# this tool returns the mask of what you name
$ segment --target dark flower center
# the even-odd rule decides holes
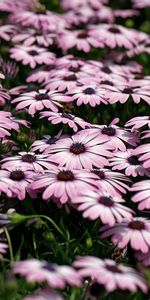
[[[139,220],[135,221],[131,221],[128,225],[129,228],[137,230],[143,230],[145,228],[145,224],[141,221],[137,221]]]
[[[105,80],[100,82],[102,83],[100,84],[105,84],[110,86],[114,86],[114,85],[111,81]]]
[[[130,164],[133,165],[139,165],[139,162],[138,157],[133,155],[134,156],[131,156],[127,159]]]
[[[36,157],[34,155],[30,154],[26,154],[22,156],[22,160],[23,162],[32,163],[36,161]]]
[[[112,198],[110,197],[105,196],[101,196],[98,201],[98,203],[99,203],[107,207],[113,207],[114,206],[114,202]]]
[[[121,92],[128,94],[132,94],[133,93],[133,89],[131,88],[126,88]]]
[[[71,67],[70,66],[69,71],[72,72],[76,73],[80,71],[80,67],[75,67],[77,68],[73,67]]]
[[[107,74],[111,74],[112,72],[110,68],[106,66],[104,67],[103,68],[102,66],[101,71]]]
[[[47,140],[47,144],[51,145],[57,143],[55,142],[59,139],[55,138],[50,138]]]
[[[145,47],[148,48],[150,47],[150,42],[148,43],[147,44],[146,42]]]
[[[10,179],[14,180],[15,181],[19,181],[25,178],[25,176],[24,172],[20,170],[15,170],[17,171],[12,171],[10,174]]]
[[[62,113],[62,117],[66,118],[70,120],[74,120],[74,118],[71,114],[67,113]]]
[[[79,34],[78,33],[78,38],[81,39],[86,39],[88,36],[86,32],[84,32]]]
[[[37,56],[38,54],[38,52],[36,50],[32,50],[27,53],[32,56]]]
[[[73,144],[72,144],[70,148],[70,152],[71,152],[77,155],[80,154],[84,153],[86,150],[85,146],[81,143],[75,143]]]
[[[110,266],[112,265],[108,265],[107,264],[106,269],[113,273],[122,273],[122,272],[119,268],[119,267],[114,265]]]
[[[73,181],[74,179],[75,178],[73,173],[69,170],[62,170],[64,171],[60,171],[57,176],[57,179],[60,181]]]
[[[98,169],[97,170],[95,169],[93,170],[94,174],[98,175],[100,179],[105,179],[105,175],[104,171],[102,171]]]
[[[36,100],[43,100],[48,98],[47,92],[39,92],[36,96]]]
[[[121,33],[119,29],[115,27],[110,27],[108,31],[115,34],[120,34]]]
[[[95,90],[93,88],[89,87],[90,88],[87,88],[84,90],[83,91],[84,94],[90,95],[95,94]]]
[[[106,127],[105,126],[102,130],[102,134],[105,134],[109,136],[115,136],[116,132],[115,128],[114,128],[110,126]]]
[[[42,268],[47,270],[51,272],[54,272],[55,270],[55,265],[51,263],[45,263],[45,264]]]
[[[64,80],[67,81],[75,81],[77,79],[75,75],[73,74],[74,75],[66,76],[65,75]]]

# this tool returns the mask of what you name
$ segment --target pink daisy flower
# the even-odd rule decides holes
[[[150,105],[150,95],[149,97],[150,92],[149,90],[141,86],[142,87],[135,87],[135,85],[130,84],[126,84],[119,87],[120,86],[113,87],[115,86],[108,86],[108,90],[106,92],[105,97],[109,99],[109,103],[112,104],[119,102],[122,104],[124,103],[131,97],[133,101],[137,104],[140,103],[141,99],[143,100]]]
[[[37,283],[47,282],[47,283],[50,287],[62,289],[68,284],[72,286],[80,286],[81,284],[81,280],[79,275],[78,272],[71,267],[69,266],[59,266],[55,264],[49,263],[45,261],[41,261],[34,259],[27,259],[29,260],[19,261],[14,263],[14,265],[13,270],[15,274],[18,274],[25,277],[28,282],[39,282]]]
[[[54,43],[54,39],[56,35],[56,34],[53,33],[43,28],[42,30],[42,28],[38,30],[37,30],[33,28],[30,28],[15,34],[12,39],[12,41],[16,43],[21,43],[22,41],[24,45],[27,46],[31,46],[35,43],[36,43],[40,46],[48,47]]]
[[[80,82],[78,82],[79,80],[79,76],[76,76],[79,74],[75,74],[72,72],[68,72],[64,68],[63,73],[65,73],[57,77],[54,77],[50,79],[46,82],[45,88],[49,90],[50,89],[54,90],[58,89],[60,91],[66,91],[64,90],[71,91],[69,90],[77,86]]]
[[[118,9],[114,11],[115,18],[116,17],[117,17],[126,18],[124,19],[131,17],[136,16],[140,15],[139,14],[138,10],[132,9]]]
[[[124,220],[120,223],[114,225],[114,226],[110,227],[106,225],[101,228],[100,231],[103,232],[101,236],[103,238],[107,238],[112,235],[111,241],[120,248],[123,249],[129,244],[130,244],[131,248],[135,250],[139,250],[144,253],[147,253],[150,249],[150,221],[147,219],[140,217],[135,217],[130,221]]]
[[[26,196],[27,189],[30,182],[31,183],[33,181],[33,177],[37,174],[32,171],[22,171],[18,166],[18,169],[14,169],[13,171],[3,170],[1,170],[1,175],[3,175],[6,182],[6,184],[8,180],[8,184],[12,190],[13,194],[12,197],[16,197],[20,200],[24,200]],[[15,186],[17,185],[18,190],[14,191],[16,190],[13,191],[14,186]]]
[[[33,152],[19,152],[17,156],[9,157],[7,157],[1,160],[1,168],[4,169],[11,171],[12,171],[15,169],[20,169],[20,167],[22,171],[31,170],[32,170],[38,173],[44,173],[44,170],[47,169],[52,169],[57,166],[53,162],[49,155],[36,154]]]
[[[6,243],[0,242],[0,258],[2,261],[3,255],[4,254],[7,252],[8,246]]]
[[[39,180],[39,177],[35,178],[34,182],[32,182],[30,186],[30,190],[37,191],[42,189],[43,191],[42,197],[44,200],[48,200],[53,196],[57,199],[59,199],[60,203],[63,204],[70,200],[72,202],[73,198],[78,194],[79,190],[88,189],[96,187],[95,178],[96,180],[97,176],[89,171],[83,170],[70,170],[63,168],[58,168],[55,170],[45,171],[45,174],[41,175]]]
[[[138,42],[143,39],[146,38],[147,35],[145,33],[141,32],[131,29],[129,29],[123,26],[115,24],[116,25],[101,24],[99,25],[91,25],[90,28],[90,36],[96,37],[97,39],[105,45],[111,48],[119,47],[123,47],[129,49],[134,48],[132,47],[138,43],[136,42]]]
[[[140,262],[146,267],[150,266],[150,252],[146,253],[143,253],[139,251],[140,252],[136,252],[135,257],[136,255],[137,260]]]
[[[134,183],[130,190],[134,192],[136,192],[134,196],[132,196],[131,200],[134,202],[138,204],[138,208],[139,210],[150,209],[150,180],[142,180],[142,181]]]
[[[108,103],[106,99],[104,97],[104,90],[95,86],[91,85],[85,85],[81,86],[72,88],[69,92],[70,95],[72,95],[72,99],[77,101],[77,106],[79,106],[83,104],[88,104],[88,103],[93,107],[95,107],[97,105],[102,104],[100,103],[106,104]]]
[[[73,264],[74,266],[78,268],[78,271],[80,275],[84,278],[89,277],[95,281],[97,283],[104,286],[107,291],[109,293],[115,290],[128,290],[132,292],[136,292],[138,288],[139,289],[143,291],[145,294],[147,291],[147,287],[146,283],[144,279],[137,271],[130,267],[124,266],[120,264],[118,264],[114,261],[109,259],[103,259],[103,260],[93,256],[86,256],[82,257],[78,257],[76,260]]]
[[[124,152],[120,151],[115,152],[113,158],[110,159],[110,167],[112,167],[112,170],[125,170],[125,174],[128,176],[132,176],[134,177],[139,176],[150,175],[150,172],[144,168],[141,162],[140,163],[139,155],[135,154],[134,149],[128,149]]]
[[[101,135],[107,135],[110,141],[110,145],[116,150],[126,151],[126,144],[131,146],[136,147],[139,140],[137,136],[133,133],[132,133],[127,130],[116,125],[119,121],[118,117],[117,119],[116,117],[108,126],[104,125],[93,125],[93,131],[98,133]]]
[[[11,178],[8,178],[4,175],[6,175],[6,172],[2,170],[0,170],[0,194],[3,193],[9,197],[12,197],[14,193],[15,194],[16,194],[20,193],[20,189],[17,185],[16,187],[16,183],[13,182]]]
[[[81,193],[78,195],[72,198],[72,202],[78,205],[77,208],[78,210],[83,212],[83,216],[84,218],[88,218],[92,220],[95,220],[99,218],[103,224],[107,224],[110,226],[114,225],[116,222],[120,222],[125,218],[129,221],[132,217],[133,212],[134,213],[131,209],[121,204],[126,202],[125,201],[120,195],[116,195],[111,194],[111,196],[106,190],[106,189],[103,191],[99,190],[95,191],[88,190],[82,192],[81,188]]]
[[[15,30],[16,29],[15,26],[11,25],[3,25],[1,26],[0,27],[0,38],[5,40],[6,41],[10,41],[11,37]]]
[[[35,294],[27,296],[28,297],[23,298],[23,300],[63,300],[62,296],[61,296],[56,292],[52,290],[48,289],[44,288],[46,289],[41,289],[36,292]]]
[[[143,167],[147,169],[148,168],[150,168],[150,143],[146,144],[145,144],[138,146],[135,150],[134,148],[133,155],[141,156],[139,158],[139,160],[143,165]]]
[[[92,169],[93,166],[98,167],[103,167],[108,164],[108,157],[112,157],[112,153],[109,151],[111,147],[107,145],[108,138],[104,136],[105,137],[98,136],[95,134],[89,134],[89,130],[82,130],[81,132],[71,137],[65,138],[58,141],[56,143],[49,151],[51,154],[51,159],[56,162],[61,166],[65,166],[66,168],[73,169],[81,169],[83,168],[88,169]],[[45,153],[48,152],[46,148]]]
[[[51,145],[53,148],[53,144],[55,144],[60,138],[64,138],[65,136],[66,135],[62,135],[62,130],[60,130],[57,135],[53,137],[49,135],[44,135],[43,139],[41,140],[36,140],[31,146],[32,153],[33,152],[37,151],[42,152],[44,152],[47,148],[51,148]]]
[[[125,127],[131,127],[132,129],[132,131],[137,130],[140,128],[146,126],[144,125],[148,125],[148,128],[150,128],[150,117],[148,116],[137,116],[139,117],[135,117],[126,122]]]
[[[104,45],[98,41],[95,37],[90,35],[88,31],[78,30],[74,31],[76,30],[71,31],[67,30],[63,30],[63,31],[58,32],[57,37],[57,43],[59,47],[65,51],[75,47],[79,50],[81,50],[87,53],[88,52],[91,50],[91,47],[97,47],[95,48],[101,47]]]
[[[53,73],[56,68],[56,64],[55,63],[52,65],[48,66],[48,65],[43,67],[43,66],[37,69],[33,70],[31,74],[27,77],[26,81],[29,82],[36,82],[40,83],[45,82],[45,83],[49,80],[49,76],[50,78],[52,71]]]
[[[10,56],[17,61],[21,61],[23,65],[30,65],[30,66],[32,69],[36,67],[36,65],[43,64],[47,65],[52,64],[54,63],[55,59],[55,55],[51,52],[47,51],[47,49],[35,46],[27,46],[21,45],[17,45],[10,49],[11,56],[10,54]]]
[[[28,113],[33,116],[34,116],[35,113],[44,109],[45,108],[49,109],[55,112],[57,112],[59,107],[61,107],[63,106],[59,103],[62,102],[68,102],[72,101],[71,97],[68,96],[58,92],[54,90],[48,91],[44,89],[42,89],[37,91],[33,91],[26,93],[26,92],[21,95],[17,98],[11,101],[13,103],[15,103],[19,102],[16,107],[16,109],[23,109],[27,107],[28,107]]]
[[[89,123],[85,121],[79,117],[72,115],[74,114],[66,113],[61,113],[45,111],[41,113],[41,118],[45,117],[54,125],[61,123],[66,124],[71,128],[72,128],[74,132],[77,132],[78,130],[78,126],[79,126],[83,129],[91,127],[90,123]]]
[[[5,105],[7,100],[10,101],[11,99],[10,94],[9,96],[9,92],[6,91],[8,90],[3,89],[1,85],[0,88],[0,106]]]
[[[19,127],[17,123],[13,117],[12,119],[12,116],[10,112],[2,111],[0,111],[0,138],[5,138],[3,137],[9,136],[11,135],[11,131],[13,130],[17,130],[16,131],[20,128]]]
[[[150,3],[149,0],[141,0],[143,1],[139,0],[132,0],[134,7],[140,9],[150,7]]]
[[[71,2],[68,0],[62,0],[61,3],[62,7],[67,10],[70,9],[75,9],[79,7],[85,6],[89,7],[87,6],[90,6],[94,8],[98,8],[102,5],[100,4],[107,3],[107,0],[83,0],[81,3],[81,0],[75,0],[72,2]]]
[[[97,185],[101,190],[107,190],[109,194],[113,194],[112,195],[120,193],[121,194],[127,194],[125,193],[129,190],[129,186],[125,183],[130,183],[130,181],[126,176],[119,172],[115,172],[105,168],[106,169],[93,169],[92,171],[98,176]]]

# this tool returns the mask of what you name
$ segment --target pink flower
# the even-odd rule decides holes
[[[81,190],[80,194],[72,198],[72,202],[78,205],[77,209],[83,212],[83,217],[93,220],[100,218],[100,219],[103,224],[107,224],[110,226],[114,225],[116,222],[120,222],[125,218],[129,220],[132,218],[133,211],[129,208],[120,204],[125,202],[125,200],[119,195],[117,195],[109,194],[106,189],[104,190],[90,191],[92,190],[85,190],[85,191],[81,189]]]
[[[53,64],[55,60],[55,55],[51,52],[47,51],[47,49],[38,47],[36,46],[31,46],[17,45],[10,49],[11,57],[17,61],[21,61],[23,65],[30,65],[30,66],[32,69],[36,67],[37,64],[44,64],[46,65]]]
[[[145,294],[147,291],[147,287],[146,283],[144,279],[137,271],[132,268],[118,264],[114,261],[109,259],[103,259],[103,260],[93,256],[85,256],[83,257],[78,257],[76,260],[73,265],[79,269],[79,274],[84,278],[89,277],[93,279],[97,283],[104,286],[107,291],[107,292],[111,292],[115,290],[128,290],[132,292],[134,292],[138,289],[142,290]]]
[[[51,148],[52,146],[53,148],[53,144],[55,144],[58,139],[63,138],[66,136],[64,135],[60,135],[62,134],[62,130],[60,131],[59,131],[57,135],[53,137],[49,135],[45,135],[43,139],[41,140],[37,140],[32,144],[31,148],[34,153],[35,151],[44,152],[47,148],[47,150]]]
[[[115,86],[109,86],[107,92],[106,90],[105,97],[107,97],[109,99],[109,103],[112,104],[119,102],[122,104],[123,104],[130,98],[128,97],[132,97],[133,101],[137,104],[140,103],[141,99],[143,99],[146,103],[150,104],[150,95],[149,97],[150,92],[149,90],[141,86],[142,87],[136,87],[131,85],[133,84],[126,84],[126,85],[118,87],[119,86],[113,87]]]
[[[67,73],[66,69],[65,71],[66,75],[57,77],[55,79],[55,77],[48,80],[45,86],[46,89],[54,90],[58,89],[60,91],[65,91],[67,89],[68,91],[73,88],[77,86],[78,80],[77,76],[75,74],[71,73],[72,74]]]
[[[7,157],[1,160],[1,164],[2,164],[1,168],[4,169],[12,171],[15,169],[20,168],[24,171],[28,170],[32,170],[38,173],[43,173],[45,169],[52,169],[57,165],[55,164],[54,164],[50,156],[46,155],[38,154],[33,153],[35,152],[19,152],[17,156],[9,157]]]
[[[54,43],[54,39],[56,35],[53,33],[45,29],[37,30],[33,28],[31,28],[17,33],[13,36],[12,41],[17,43],[24,42],[22,43],[26,46],[30,46],[36,43],[40,46],[48,47]]]
[[[149,129],[150,127],[150,117],[148,116],[138,116],[140,117],[135,117],[131,119],[127,122],[126,121],[125,127],[130,127],[132,128],[132,132],[133,131],[145,126],[146,125],[148,125]]]
[[[16,130],[16,132],[19,128],[18,123],[17,125],[17,121],[16,123],[14,118],[13,120],[11,113],[9,112],[4,111],[0,111],[0,138],[5,138],[3,137],[10,136],[11,134],[11,130]]]
[[[14,265],[13,269],[15,274],[18,274],[25,277],[28,282],[39,282],[37,283],[47,282],[47,283],[50,287],[62,289],[68,284],[72,286],[80,286],[81,284],[81,280],[79,275],[78,272],[71,267],[69,266],[59,266],[55,264],[49,263],[45,261],[41,261],[34,259],[27,259],[29,260],[19,261],[14,263]]]
[[[77,100],[77,106],[79,106],[83,104],[89,104],[93,107],[102,103],[106,104],[108,103],[106,99],[104,97],[104,90],[95,86],[91,85],[85,85],[77,87],[71,89],[69,92],[70,95],[72,95],[72,99],[75,100]]]
[[[117,17],[126,18],[124,19],[131,17],[136,16],[140,15],[139,14],[138,10],[130,9],[118,9],[114,11],[115,17]]]
[[[129,149],[125,151],[124,152],[120,151],[115,152],[113,158],[110,159],[110,165],[112,168],[112,170],[125,170],[125,174],[128,176],[132,176],[135,177],[139,175],[139,176],[150,175],[150,172],[144,168],[144,167],[140,161],[139,155],[135,153],[134,149]]]
[[[11,98],[8,92],[6,91],[8,90],[3,89],[0,85],[0,106],[5,105],[7,100],[10,100]]]
[[[8,246],[6,243],[0,242],[0,259],[1,261],[3,257],[3,253],[4,254],[7,252]]]
[[[91,50],[91,47],[101,47],[104,45],[101,43],[95,38],[97,37],[92,36],[87,32],[89,31],[78,30],[74,31],[64,30],[63,31],[61,30],[57,35],[57,43],[59,47],[66,51],[69,49],[77,47],[76,48],[79,50],[81,50],[87,53],[88,52]]]
[[[18,167],[18,168],[11,171],[5,170],[0,170],[1,174],[11,190],[12,190],[12,197],[16,197],[20,200],[24,200],[26,196],[27,189],[30,182],[31,183],[33,181],[33,177],[37,174],[32,171],[22,171],[21,168]],[[13,188],[17,186],[17,189],[15,188],[16,189]]]
[[[4,26],[0,26],[0,38],[6,40],[4,41],[8,41],[10,40],[13,33],[14,33],[15,27],[16,26],[10,25],[2,25]]]
[[[90,36],[96,37],[97,39],[105,45],[111,48],[119,47],[123,47],[129,49],[131,49],[133,46],[137,44],[137,42],[145,38],[146,38],[146,34],[142,32],[137,31],[132,29],[129,29],[123,26],[115,24],[116,25],[101,24],[99,25],[91,25],[90,28]]]
[[[16,187],[16,183],[13,182],[11,178],[7,178],[6,174],[7,172],[3,170],[0,170],[0,194],[3,193],[9,197],[12,197],[14,193],[15,195],[16,193],[16,195],[20,193],[20,189],[17,185]]]
[[[130,145],[135,147],[139,141],[139,139],[132,133],[127,130],[116,125],[119,121],[118,117],[109,124],[109,126],[103,125],[93,125],[92,128],[93,126],[92,130],[96,133],[96,132],[100,134],[101,135],[107,135],[110,141],[110,145],[116,150],[126,151],[126,144]]]
[[[61,113],[45,111],[41,113],[41,118],[46,117],[47,117],[50,122],[55,125],[61,123],[66,124],[71,128],[72,128],[74,132],[77,132],[78,130],[78,124],[82,129],[89,128],[91,126],[90,123],[89,123],[85,121],[79,117],[72,115],[74,114],[66,113]]]
[[[150,209],[150,180],[142,180],[142,181],[134,183],[130,190],[134,192],[136,192],[134,196],[132,196],[131,200],[136,203],[138,203],[138,208],[139,210]]]
[[[150,147],[150,143],[146,144],[145,144],[138,146],[135,150],[134,148],[133,155],[138,155],[139,157],[140,155],[139,160],[143,165],[144,168],[150,168],[150,151],[149,153]]]
[[[92,171],[98,176],[97,185],[100,189],[105,190],[107,190],[109,194],[119,194],[117,193],[123,194],[121,193],[125,194],[129,188],[127,184],[125,183],[130,183],[130,181],[126,176],[119,172],[115,172],[108,169],[93,169]]]
[[[134,7],[140,9],[150,7],[150,3],[149,0],[141,0],[143,1],[139,0],[132,0]]]
[[[32,295],[27,296],[24,298],[22,299],[25,300],[63,300],[62,296],[61,296],[56,292],[52,290],[48,289],[44,288],[46,289],[40,289],[36,291],[37,292]]]
[[[61,3],[62,7],[67,10],[70,9],[75,9],[79,7],[79,8],[83,6],[88,6],[86,7],[90,6],[94,8],[98,8],[97,9],[101,6],[101,4],[106,3],[107,3],[107,0],[83,0],[81,3],[81,0],[75,0],[72,2],[71,2],[68,0],[62,0]]]
[[[139,250],[144,253],[147,253],[150,249],[150,221],[147,219],[140,217],[135,217],[130,221],[124,220],[120,223],[114,225],[114,226],[110,227],[106,225],[102,227],[101,227],[100,231],[103,232],[101,236],[103,238],[107,238],[112,235],[111,241],[120,248],[123,249],[129,244],[134,250]]]
[[[112,148],[107,145],[108,138],[99,136],[94,133],[89,134],[89,130],[83,130],[77,134],[67,138],[62,139],[56,142],[56,143],[49,151],[51,154],[51,159],[56,162],[61,166],[65,166],[66,168],[73,169],[81,169],[83,168],[88,169],[92,169],[92,166],[103,167],[108,164],[108,157],[112,157],[112,153],[108,150]],[[45,153],[48,152],[46,148]]]
[[[31,183],[30,188],[31,191],[37,191],[42,189],[43,192],[42,197],[45,201],[49,199],[53,196],[57,199],[63,204],[70,200],[72,202],[74,197],[79,193],[79,191],[96,187],[96,185],[95,180],[97,176],[89,171],[83,170],[71,170],[64,168],[58,168],[55,170],[45,171],[45,174],[41,175],[39,179],[39,177],[35,178],[34,182]]]
[[[150,266],[150,252],[146,253],[143,253],[139,251],[140,252],[136,252],[135,255],[138,261],[140,262],[146,267]]]
[[[22,109],[28,107],[28,113],[33,116],[34,116],[35,113],[44,109],[45,108],[52,110],[52,111],[57,112],[59,107],[61,107],[63,106],[59,103],[62,102],[68,102],[72,101],[71,97],[68,96],[58,92],[54,90],[50,91],[44,90],[46,89],[42,89],[38,91],[33,91],[26,93],[26,92],[21,95],[17,98],[13,100],[12,99],[12,103],[16,103],[19,102],[16,107],[16,109]]]

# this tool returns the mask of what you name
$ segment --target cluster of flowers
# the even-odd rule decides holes
[[[10,149],[5,155],[1,153],[0,162],[0,192],[8,201],[14,199],[25,201],[28,194],[31,201],[41,198],[49,203],[54,202],[59,209],[64,205],[68,210],[76,210],[89,220],[99,220],[100,226],[100,239],[111,238],[112,244],[120,249],[132,250],[136,259],[144,266],[150,266],[150,220],[147,216],[150,209],[150,117],[145,115],[134,117],[125,122],[124,126],[119,126],[119,119],[115,117],[110,124],[93,124],[80,116],[77,107],[89,105],[88,110],[99,105],[101,112],[106,105],[112,105],[118,102],[122,104],[131,100],[138,105],[142,99],[148,108],[150,104],[150,76],[144,75],[142,66],[134,61],[127,60],[141,53],[150,53],[150,36],[146,33],[137,31],[115,23],[118,18],[124,19],[139,15],[139,8],[150,7],[150,1],[132,0],[133,9],[113,9],[109,6],[107,1],[97,0],[61,0],[61,6],[64,11],[60,14],[48,10],[36,0],[0,0],[0,11],[7,12],[8,16],[0,26],[0,39],[11,44],[8,52],[12,61],[6,61],[0,59],[1,68],[0,79],[4,82],[0,86],[0,131],[1,147],[11,144]],[[72,266],[61,266],[36,259],[32,259],[16,262],[13,266],[13,272],[25,277],[28,282],[47,283],[48,288],[39,290],[32,296],[27,296],[25,300],[37,299],[42,300],[50,299],[57,300],[63,299],[54,289],[64,289],[66,285],[82,287],[88,277],[89,292],[97,285],[102,285],[108,293],[119,289],[134,292],[139,289],[146,294],[148,288],[142,272],[129,267],[117,264],[114,260],[102,259],[92,256],[77,257]],[[55,133],[33,141],[28,151],[21,151],[13,136],[17,134],[22,126],[32,131],[32,123],[37,117],[42,125],[42,122],[52,126]],[[81,58],[69,53],[69,50],[81,51],[86,53],[91,51],[95,48],[102,49],[107,47],[109,52],[106,58],[99,61]],[[5,88],[7,79],[15,78],[19,71],[18,62],[27,67],[24,84],[16,87]],[[3,240],[0,244],[0,260],[9,248]],[[57,132],[57,125],[62,126],[61,130]],[[30,122],[26,121],[23,116],[27,116]]]

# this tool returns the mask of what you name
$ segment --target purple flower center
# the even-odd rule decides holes
[[[131,88],[126,88],[121,92],[128,94],[132,94],[133,93],[133,89]]]
[[[76,73],[80,71],[80,67],[78,66],[79,67],[74,68],[76,67],[71,67],[70,66],[69,71],[72,72]]]
[[[78,36],[79,39],[86,39],[88,36],[86,32],[81,32],[83,33],[79,33]]]
[[[114,206],[114,202],[112,198],[113,197],[102,196],[98,199],[98,203],[103,205],[107,207],[113,207]]]
[[[32,50],[27,53],[32,56],[37,56],[38,54],[38,52],[36,50]]]
[[[22,160],[23,162],[32,163],[36,161],[36,157],[34,155],[30,154],[26,154],[22,156]]]
[[[39,100],[40,101],[45,99],[45,101],[48,97],[47,92],[39,92],[36,96],[36,100]]]
[[[102,130],[102,134],[105,134],[109,136],[115,136],[116,132],[116,129],[110,126],[106,127],[105,126]]]
[[[45,264],[42,268],[47,270],[51,272],[54,272],[55,270],[55,265],[52,263],[45,263]]]
[[[145,224],[141,221],[135,220],[137,221],[131,221],[128,225],[129,228],[136,230],[143,230],[145,228]]]
[[[130,164],[133,165],[139,165],[139,162],[138,157],[133,155],[133,156],[128,157],[128,159],[127,159]]]
[[[115,27],[111,27],[107,30],[110,32],[116,34],[120,34],[122,32],[117,28]]]
[[[89,87],[90,88],[87,88],[84,90],[83,91],[84,94],[90,95],[95,94],[95,90],[93,88]]]
[[[67,113],[62,113],[62,117],[66,118],[70,120],[74,120],[74,118],[71,114]]]
[[[112,265],[106,265],[106,269],[111,272],[114,273],[122,273],[122,271],[120,270],[118,266]]]
[[[112,72],[110,68],[106,66],[104,67],[103,68],[102,66],[101,71],[107,74],[111,74]]]
[[[98,175],[100,179],[105,179],[105,175],[104,171],[102,171],[98,169],[95,169],[93,170],[94,174]]]
[[[73,143],[70,148],[70,152],[71,152],[77,155],[84,153],[86,150],[85,146],[83,145],[85,144],[80,143],[76,142],[78,143]]]
[[[114,86],[114,85],[111,81],[105,80],[100,82],[102,83],[100,84],[105,84],[110,86]]]
[[[20,170],[15,170],[17,171],[12,171],[10,174],[10,179],[14,180],[15,181],[20,181],[25,178],[25,176],[24,172]]]
[[[47,140],[47,144],[51,145],[57,143],[55,142],[59,139],[55,138],[50,138]]]
[[[77,79],[75,75],[73,74],[74,75],[66,76],[65,75],[64,80],[67,81],[75,81]]]
[[[73,181],[75,178],[73,173],[69,170],[62,170],[64,171],[60,171],[57,176],[57,179],[60,181]]]

